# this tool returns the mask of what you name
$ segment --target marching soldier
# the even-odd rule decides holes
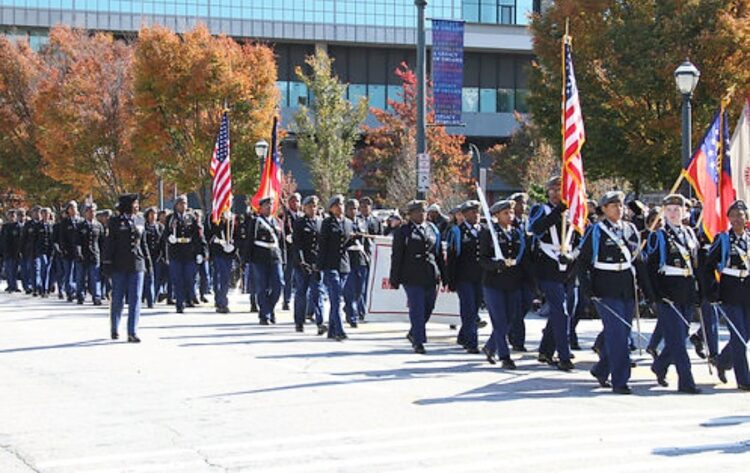
[[[365,234],[372,235],[384,235],[383,224],[379,218],[371,213],[373,204],[371,197],[366,196],[360,199],[359,219],[362,225],[366,230]],[[369,262],[364,271],[364,280],[362,293],[360,297],[359,312],[359,320],[364,321],[366,312],[365,308],[369,297],[368,289],[369,273]],[[368,262],[371,261],[374,244],[374,239],[365,237],[364,242],[365,252],[368,258]]]
[[[537,205],[531,210],[529,226],[535,237],[537,244],[535,251],[535,273],[541,290],[545,296],[549,307],[549,315],[539,350],[539,361],[554,364],[553,355],[556,350],[558,357],[557,368],[563,371],[569,371],[575,368],[571,360],[569,337],[570,319],[575,309],[575,252],[563,253],[563,248],[573,249],[578,245],[578,234],[570,228],[565,236],[562,231],[562,218],[566,207],[560,196],[561,178],[557,176],[549,179],[546,185],[548,203]]]
[[[34,206],[29,213],[31,218],[22,224],[21,231],[21,252],[22,258],[21,262],[24,276],[23,285],[26,294],[30,294],[37,295],[36,288],[36,270],[35,266],[36,258],[36,247],[37,233],[39,229],[39,215],[40,207]]]
[[[358,217],[359,203],[356,199],[347,199],[345,207],[345,217],[351,223],[353,232],[347,251],[349,258],[350,270],[344,288],[344,305],[347,321],[352,328],[358,328],[358,320],[364,313],[364,301],[363,296],[367,282],[367,270],[369,266],[369,257],[365,248],[365,236],[368,230],[364,221]]]
[[[343,292],[350,270],[350,264],[348,248],[352,239],[353,233],[352,222],[344,216],[344,197],[340,195],[335,195],[329,199],[327,207],[330,215],[322,221],[321,227],[318,260],[318,268],[322,271],[324,283],[328,294],[330,305],[328,329],[328,338],[337,341],[341,341],[348,338],[343,328],[341,317],[341,304]]]
[[[104,237],[101,250],[101,253],[104,254],[105,250],[104,246],[107,244],[109,233],[109,222],[113,214],[112,209],[104,209],[96,213],[96,218],[102,226],[104,233]],[[102,298],[110,300],[111,291],[111,282],[109,276],[100,271],[100,282]]]
[[[68,203],[65,208],[65,215],[61,222],[59,233],[59,242],[60,252],[62,256],[63,270],[63,277],[64,291],[67,297],[67,302],[72,302],[77,291],[76,284],[78,278],[79,264],[76,257],[76,244],[78,229],[82,220],[79,215],[77,202],[73,200]]]
[[[301,212],[299,207],[301,202],[301,195],[295,191],[287,200],[287,204],[283,210],[284,234],[285,254],[290,255],[292,248],[292,237],[294,224],[301,216]],[[284,278],[283,301],[282,310],[289,310],[289,305],[292,293],[294,281],[293,275],[294,271],[293,265],[288,260],[284,266]]]
[[[119,338],[119,325],[124,302],[128,304],[128,317],[127,330],[129,343],[140,343],[140,338],[136,335],[141,308],[141,302],[144,278],[144,273],[153,269],[149,267],[150,262],[143,224],[136,221],[139,210],[139,199],[137,194],[124,194],[119,197],[117,209],[119,214],[109,220],[109,239],[105,246],[106,252],[103,259],[104,272],[111,275],[112,281],[112,299],[110,307],[111,337],[114,341]]]
[[[482,287],[484,298],[492,323],[492,333],[482,350],[490,364],[496,364],[495,356],[500,360],[503,369],[516,369],[516,365],[511,358],[506,338],[510,321],[518,317],[518,312],[521,307],[521,290],[524,278],[524,265],[526,250],[526,236],[525,231],[513,225],[514,215],[514,202],[510,200],[501,200],[493,205],[488,211],[497,219],[497,223],[491,221],[480,233],[479,262],[484,271],[482,277]],[[497,248],[493,242],[497,239]]]
[[[631,373],[630,351],[629,346],[637,293],[636,274],[642,278],[645,274],[645,267],[640,257],[640,238],[639,231],[632,223],[623,221],[624,193],[617,191],[611,191],[604,194],[599,203],[603,215],[599,222],[590,226],[582,242],[579,261],[583,292],[594,301],[603,323],[603,345],[598,351],[600,359],[590,371],[602,387],[611,387],[615,394],[630,394],[631,390],[628,384]],[[643,284],[644,289],[648,292],[648,284]]]
[[[259,308],[259,319],[261,325],[276,324],[274,309],[282,293],[284,284],[282,264],[284,260],[284,242],[282,229],[276,218],[272,216],[273,200],[270,196],[259,201],[259,214],[250,221],[247,244],[247,253],[252,269],[255,291]]]
[[[213,270],[213,284],[216,312],[225,314],[230,312],[228,305],[228,293],[230,286],[230,278],[233,264],[236,254],[236,249],[235,242],[237,237],[236,233],[234,216],[229,210],[222,214],[218,223],[212,223],[210,229],[210,245],[209,249]]]
[[[323,322],[320,273],[317,268],[319,250],[318,245],[321,229],[322,219],[316,215],[319,199],[313,195],[305,198],[303,202],[303,216],[294,221],[292,245],[292,250],[289,256],[289,263],[294,267],[294,314],[295,328],[297,332],[303,332],[306,312],[312,310],[318,329],[318,335],[326,334],[327,328]]]
[[[175,200],[173,213],[167,217],[165,232],[170,277],[175,297],[176,313],[183,313],[185,307],[194,307],[193,297],[197,266],[204,262],[205,244],[202,228],[199,221],[192,212],[187,212],[187,198],[184,194]]]
[[[406,337],[412,344],[415,353],[422,354],[426,353],[424,345],[426,341],[426,325],[433,311],[437,295],[437,290],[445,271],[441,245],[441,236],[437,227],[433,224],[425,221],[424,201],[412,201],[407,204],[409,222],[394,231],[389,282],[392,289],[398,289],[403,284],[407,299],[411,328]]]
[[[7,219],[2,228],[3,252],[3,258],[7,287],[5,291],[9,293],[16,292],[20,292],[18,285],[18,268],[20,263],[21,247],[21,227],[17,220],[17,216],[15,210],[10,210],[7,214]]]
[[[666,221],[664,227],[652,233],[649,238],[648,251],[648,266],[651,285],[654,289],[657,306],[658,318],[663,330],[665,345],[664,349],[655,360],[651,368],[661,386],[667,386],[666,375],[670,364],[675,364],[679,378],[678,390],[685,393],[696,394],[700,393],[692,376],[690,361],[685,345],[688,335],[693,308],[699,301],[699,296],[695,270],[698,245],[697,239],[692,229],[683,224],[686,210],[686,199],[680,194],[671,194],[663,199],[664,214]]]
[[[464,217],[464,222],[451,228],[452,235],[447,255],[447,273],[450,290],[457,292],[460,303],[461,326],[457,338],[457,343],[472,354],[479,354],[477,328],[479,307],[482,299],[482,287],[481,283],[482,271],[479,262],[479,234],[483,227],[479,223],[479,201],[471,200],[464,203],[461,207],[461,212]]]
[[[144,297],[148,308],[153,308],[158,299],[160,291],[160,282],[164,268],[164,264],[162,258],[162,243],[164,230],[162,226],[157,220],[157,208],[151,207],[144,213],[145,225],[145,238],[149,251],[150,266],[153,270],[144,274]]]
[[[532,309],[535,291],[535,287],[532,274],[528,267],[524,272],[524,278],[520,288],[520,302],[521,306],[520,310],[516,313],[514,318],[509,319],[508,340],[514,351],[521,352],[527,352],[525,345],[526,337],[525,318],[526,314]],[[528,229],[528,217],[527,213],[528,203],[528,194],[521,192],[510,195],[509,199],[513,204],[513,226],[522,231],[525,237],[527,249],[531,246],[531,235]]]
[[[730,340],[716,359],[718,377],[722,383],[727,383],[726,371],[734,368],[738,389],[744,391],[750,391],[750,375],[747,358],[747,345],[750,334],[750,269],[750,234],[747,229],[748,209],[744,201],[738,200],[732,204],[728,210],[731,229],[718,235],[709,251],[702,269],[702,276],[709,300],[712,304],[712,309],[725,318],[730,334]],[[717,284],[715,272],[722,273]]]
[[[53,226],[51,220],[52,212],[50,208],[46,207],[40,210],[40,217],[36,241],[36,258],[35,267],[37,271],[35,292],[44,298],[48,297],[50,285],[50,276],[51,260],[53,249]]]
[[[76,281],[76,293],[78,305],[83,305],[87,286],[92,297],[94,305],[101,305],[100,265],[101,259],[101,254],[100,250],[103,245],[104,231],[100,223],[95,219],[96,205],[92,203],[84,205],[83,210],[84,218],[77,227],[76,252],[77,261],[79,265]]]

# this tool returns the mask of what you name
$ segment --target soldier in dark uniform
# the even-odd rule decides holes
[[[415,353],[422,354],[426,352],[424,345],[427,341],[426,332],[426,325],[433,311],[437,295],[437,291],[445,271],[441,245],[441,236],[437,227],[433,224],[425,221],[425,209],[423,201],[411,201],[407,206],[409,221],[394,231],[389,281],[392,288],[397,290],[403,284],[407,298],[411,328],[406,338],[412,343]]]
[[[228,293],[230,286],[232,267],[237,252],[235,243],[238,229],[233,215],[230,211],[226,211],[221,216],[219,221],[211,224],[210,231],[208,235],[209,249],[213,271],[213,286],[216,312],[225,314],[230,312],[228,305]]]
[[[383,235],[383,224],[379,218],[372,213],[372,209],[373,203],[370,197],[364,196],[360,201],[359,215],[358,218],[361,222],[361,226],[366,229],[365,233],[369,235],[378,236]],[[369,264],[365,268],[363,288],[358,306],[359,310],[359,320],[364,321],[366,313],[366,306],[369,296]],[[374,239],[365,237],[364,242],[365,252],[368,257],[368,261],[371,261],[374,244]]]
[[[513,226],[514,214],[514,202],[510,200],[501,200],[488,209],[498,222],[490,222],[494,229],[498,244],[499,255],[495,249],[492,232],[488,224],[480,233],[480,264],[483,269],[482,281],[484,298],[492,323],[492,334],[482,350],[490,364],[496,364],[495,357],[499,359],[504,369],[517,369],[511,357],[506,339],[510,322],[518,317],[521,306],[521,290],[524,280],[524,268],[526,259],[526,234],[524,230]]]
[[[287,204],[283,210],[283,224],[285,247],[285,252],[288,256],[291,252],[292,246],[292,238],[294,223],[300,218],[302,214],[300,210],[301,194],[294,192],[287,200]],[[290,310],[289,304],[292,294],[294,282],[294,269],[288,258],[284,267],[284,278],[283,301],[282,310]]]
[[[575,310],[575,252],[572,250],[578,246],[579,238],[577,233],[570,227],[565,237],[562,233],[562,218],[566,207],[560,197],[561,179],[557,176],[549,180],[546,184],[548,203],[536,205],[530,212],[529,228],[534,234],[535,245],[534,254],[536,278],[549,306],[549,315],[539,350],[539,361],[554,364],[553,355],[556,350],[560,361],[556,363],[558,370],[569,371],[574,369],[569,342],[570,319]],[[565,245],[567,252],[561,251]]]
[[[528,267],[523,273],[524,277],[520,287],[520,309],[514,318],[509,319],[508,340],[514,350],[520,352],[527,352],[525,345],[526,337],[525,318],[526,314],[532,309],[533,302],[536,291],[532,273]],[[532,236],[528,229],[528,217],[527,213],[528,201],[528,194],[521,192],[510,195],[509,199],[513,204],[514,215],[513,222],[513,226],[522,231],[526,238],[527,256],[528,250],[531,246],[531,240]]]
[[[750,251],[750,233],[747,229],[748,209],[744,201],[738,200],[732,204],[728,210],[731,229],[717,236],[706,257],[702,270],[703,286],[706,290],[708,299],[714,306],[712,308],[726,319],[731,339],[716,359],[717,374],[722,383],[727,383],[726,371],[734,368],[738,389],[744,391],[750,391],[750,375],[747,358],[747,343],[750,335],[750,259],[747,255]],[[715,272],[722,273],[717,284]]]
[[[128,343],[140,343],[140,339],[137,335],[137,330],[141,307],[144,273],[153,269],[149,267],[150,261],[147,243],[145,237],[145,229],[142,223],[138,223],[136,218],[139,210],[139,200],[137,194],[120,195],[117,208],[118,215],[110,219],[108,241],[105,246],[106,252],[103,259],[103,266],[105,273],[110,274],[112,279],[112,298],[110,310],[111,322],[111,339],[119,339],[119,324],[124,302],[128,304]]]
[[[5,291],[9,293],[16,292],[20,292],[18,284],[18,270],[20,262],[21,250],[21,227],[18,222],[15,210],[12,210],[7,213],[7,219],[2,228],[3,252],[3,258],[7,287]]]
[[[65,216],[61,222],[59,236],[59,243],[62,256],[63,270],[63,277],[64,291],[67,297],[67,302],[72,302],[77,291],[76,282],[78,278],[79,264],[77,260],[76,243],[77,241],[78,229],[82,221],[78,213],[78,206],[76,201],[70,201],[65,208]]]
[[[109,235],[109,221],[113,214],[112,209],[104,209],[97,212],[96,217],[98,221],[102,226],[104,233],[104,238],[100,249],[102,254],[104,254],[105,250],[104,246],[106,245]],[[111,284],[110,277],[102,272],[100,272],[100,289],[103,300],[104,299],[110,300],[111,288]]]
[[[658,316],[664,335],[665,346],[650,368],[656,374],[658,383],[663,386],[667,386],[666,375],[670,364],[675,364],[679,378],[678,391],[693,394],[699,393],[692,375],[690,361],[685,345],[687,338],[694,306],[700,301],[695,271],[697,259],[698,242],[693,230],[683,224],[686,208],[686,199],[677,193],[665,197],[663,203],[666,222],[663,228],[652,233],[649,238],[648,247],[648,264],[650,281],[655,293]]]
[[[365,248],[367,229],[365,222],[358,217],[359,204],[358,199],[347,199],[345,206],[345,218],[351,222],[353,234],[347,249],[349,259],[350,271],[344,287],[344,302],[345,314],[350,327],[357,328],[359,318],[364,312],[364,301],[363,296],[367,282],[367,270],[369,266],[369,256]]]
[[[77,228],[76,255],[79,266],[76,281],[76,297],[79,305],[84,303],[87,287],[93,299],[93,305],[101,305],[100,265],[101,259],[101,249],[103,245],[104,231],[100,223],[95,219],[96,205],[92,203],[84,205],[83,210],[84,218]]]
[[[21,253],[22,257],[21,261],[23,278],[23,287],[26,293],[36,295],[35,290],[35,279],[36,241],[39,219],[39,206],[34,206],[29,213],[30,219],[25,221],[25,216],[18,219],[19,221],[24,220],[24,222],[21,227]]]
[[[280,224],[276,218],[272,216],[273,200],[270,196],[259,201],[259,213],[250,223],[248,240],[246,244],[248,258],[251,263],[254,282],[254,287],[258,303],[260,325],[266,325],[276,322],[274,313],[275,307],[282,293],[284,284],[282,264],[284,260],[284,243],[283,232]]]
[[[288,261],[294,268],[295,293],[294,300],[294,317],[296,332],[303,332],[305,317],[308,310],[312,310],[318,329],[318,335],[326,334],[327,328],[323,322],[323,302],[321,296],[321,280],[320,272],[317,267],[319,250],[318,246],[319,242],[322,220],[316,213],[319,200],[315,195],[304,198],[303,204],[303,216],[295,220],[292,235],[292,250],[288,256]]]
[[[159,297],[161,276],[165,266],[162,259],[163,234],[164,232],[163,226],[157,220],[157,209],[154,207],[149,207],[144,214],[145,224],[145,238],[149,251],[149,261],[152,271],[144,273],[144,298],[148,308],[153,308]]]
[[[631,375],[630,338],[637,294],[636,274],[646,281],[645,266],[640,256],[640,237],[638,229],[631,223],[623,221],[624,193],[617,191],[611,191],[604,194],[599,203],[604,215],[599,222],[589,227],[582,241],[579,262],[582,291],[594,301],[603,323],[603,343],[598,352],[600,359],[591,370],[591,374],[597,379],[601,387],[611,387],[614,393],[631,394],[628,384]],[[642,284],[645,292],[650,293],[647,284]]]
[[[479,234],[483,228],[479,222],[479,201],[469,200],[460,207],[465,220],[462,224],[454,226],[451,230],[452,235],[447,254],[447,270],[449,289],[458,293],[460,304],[461,327],[456,342],[470,353],[475,354],[479,353],[477,331],[478,313],[482,297],[482,271],[479,261]]]
[[[351,243],[353,234],[352,222],[344,216],[344,196],[335,194],[328,203],[329,216],[322,221],[319,244],[318,267],[322,272],[324,283],[328,294],[330,305],[328,331],[328,338],[340,341],[348,338],[344,331],[341,319],[341,305],[342,295],[350,270],[349,252],[346,250]]]
[[[176,313],[183,313],[185,307],[195,307],[192,298],[195,284],[197,264],[203,264],[206,244],[200,222],[193,213],[187,211],[187,198],[184,194],[176,198],[174,205],[174,211],[167,219],[164,234],[166,241],[167,255],[170,277],[175,297]]]
[[[52,227],[52,244],[53,248],[52,255],[52,260],[50,266],[50,277],[54,282],[57,288],[58,295],[58,299],[62,300],[65,297],[63,293],[65,288],[64,275],[65,273],[64,268],[62,248],[60,243],[61,237],[62,224],[64,219],[64,213],[59,213]]]
[[[51,220],[52,212],[50,208],[46,207],[40,210],[40,218],[38,222],[38,230],[36,234],[36,254],[34,266],[35,268],[35,293],[44,298],[48,296],[50,285],[50,263],[53,250],[53,226]]]

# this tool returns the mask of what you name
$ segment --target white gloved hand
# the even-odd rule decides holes
[[[235,247],[233,244],[229,243],[227,243],[224,247],[224,251],[227,253],[231,253],[234,251]]]
[[[203,255],[197,255],[196,258],[196,263],[199,265],[203,264],[204,260],[204,259]]]
[[[168,242],[171,244],[176,244],[177,240],[177,238],[174,234],[170,234],[168,237]]]
[[[286,238],[286,240],[288,244],[292,244],[292,237],[291,235],[287,235]]]

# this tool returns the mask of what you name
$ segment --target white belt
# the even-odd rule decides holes
[[[632,268],[632,263],[627,261],[619,263],[614,263],[598,262],[598,261],[594,263],[594,268],[596,269],[608,271],[623,271],[628,270]]]
[[[277,243],[273,243],[261,241],[256,241],[253,243],[257,246],[269,249],[274,249],[278,248],[278,244]]]
[[[176,243],[184,244],[191,243],[192,239],[191,238],[183,237],[180,237],[176,238]]]
[[[559,263],[559,259],[560,253],[559,249],[554,245],[549,243],[543,242],[539,242],[540,248],[547,256],[553,260],[558,263],[559,270],[564,273],[567,269],[567,264],[563,264]]]
[[[668,265],[664,265],[659,269],[659,273],[666,276],[675,276],[688,277],[692,276],[691,272],[689,268],[682,268]]]
[[[349,247],[348,250],[349,251],[355,251],[359,252],[360,251],[364,251],[364,247],[360,244],[362,243],[358,243],[354,245]]]
[[[729,267],[725,268],[721,271],[722,274],[730,276],[744,279],[744,278],[748,277],[748,269],[728,268]]]

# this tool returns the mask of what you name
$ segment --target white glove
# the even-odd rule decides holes
[[[171,244],[176,244],[177,240],[177,238],[174,234],[170,234],[168,237],[168,242]]]
[[[234,251],[235,247],[233,244],[229,243],[227,243],[223,248],[226,253],[231,253]]]
[[[200,255],[200,254],[196,256],[196,263],[199,265],[203,264],[204,260],[204,259],[203,255]]]
[[[286,241],[288,244],[292,244],[292,237],[291,235],[287,235],[286,237]]]

